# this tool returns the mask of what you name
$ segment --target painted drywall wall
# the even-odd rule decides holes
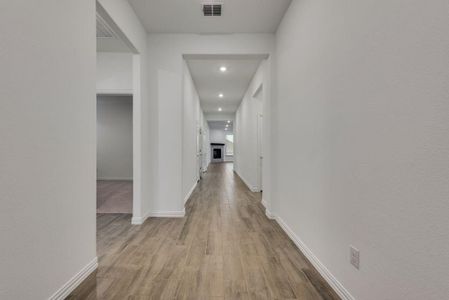
[[[200,156],[199,156],[201,145],[199,145],[199,133],[200,129],[204,131],[202,127],[203,126],[202,117],[203,113],[200,106],[200,100],[189,70],[187,65],[184,61],[183,78],[183,122],[182,151],[182,194],[181,196],[186,203],[192,190],[199,179],[199,169],[201,165]]]
[[[97,52],[97,86],[96,84],[97,94],[132,94],[133,86],[132,74],[133,72],[133,55],[130,53],[123,53]]]
[[[47,299],[88,265],[95,266],[96,251],[95,176],[95,7],[94,1],[55,1],[47,0],[36,2],[19,0],[2,2],[0,12],[0,34],[1,38],[0,67],[0,231],[1,240],[0,263],[0,299]]]
[[[183,79],[183,122],[182,151],[182,198],[187,201],[194,187],[199,179],[200,167],[203,171],[207,170],[210,160],[210,149],[205,145],[209,144],[209,128],[200,104],[199,96],[190,73],[190,70],[184,60]]]
[[[157,180],[158,184],[158,194],[154,204],[153,211],[183,211],[182,184],[182,166],[183,104],[182,98],[183,84],[183,54],[272,54],[274,50],[274,34],[249,34],[215,35],[173,34],[148,34],[148,63],[150,90],[150,100],[157,108],[157,127],[158,133],[153,141],[158,145],[157,158],[159,163]],[[271,68],[271,59],[267,68]]]
[[[449,55],[449,2],[445,0],[421,1],[394,0],[390,1],[293,1],[277,33],[277,88],[274,143],[275,212],[347,290],[357,299],[446,299],[449,294],[448,276],[449,262],[449,138]],[[360,250],[360,271],[353,268],[349,262],[349,244]]]
[[[102,180],[132,180],[133,172],[133,145],[132,136],[133,132],[132,107],[132,96],[97,96],[97,179]]]
[[[228,132],[223,130],[217,129],[210,129],[210,134],[209,132],[211,144],[212,143],[225,143],[226,135]]]
[[[258,121],[259,115],[263,114],[264,90],[263,86],[266,81],[265,66],[266,62],[264,60],[259,67],[252,80],[236,113],[235,130],[235,162],[234,169],[244,181],[252,191],[261,191],[260,178],[261,174],[260,167],[260,151],[258,136]],[[262,174],[269,173],[268,168]],[[269,182],[266,178],[264,182]],[[268,98],[264,100],[268,102]]]
[[[212,114],[208,113],[210,114],[205,114],[205,119],[206,117],[207,121],[228,121],[226,120],[234,121],[235,117],[235,114],[225,114],[227,113],[219,114]]]
[[[150,215],[157,193],[158,159],[158,148],[156,143],[158,134],[158,113],[157,102],[150,101],[148,68],[147,41],[146,31],[140,22],[133,9],[126,0],[98,0],[101,6],[113,20],[124,36],[136,51],[133,56],[133,140],[134,144],[133,151],[133,218],[132,222],[136,224],[140,224]]]

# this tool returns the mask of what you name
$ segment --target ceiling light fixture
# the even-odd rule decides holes
[[[228,125],[231,121],[229,120],[227,121]]]
[[[218,111],[222,111],[222,108],[220,107],[219,106]]]
[[[217,96],[219,96],[219,98],[223,98],[224,97],[223,93],[221,93]]]
[[[221,66],[220,69],[221,72],[226,72],[227,71],[227,67],[223,66]]]

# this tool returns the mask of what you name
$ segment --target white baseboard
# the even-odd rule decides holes
[[[184,200],[184,204],[186,203],[192,194],[197,185],[198,181],[195,181],[194,185],[193,185],[188,193],[185,197]]]
[[[265,213],[268,218],[273,220],[274,218],[275,220],[275,217],[273,213],[268,209],[266,201],[263,198],[261,202],[262,204],[265,208]]]
[[[132,225],[139,225],[143,224],[148,217],[150,217],[150,213],[147,213],[142,216],[140,217],[135,217],[133,216],[131,221]]]
[[[238,171],[234,169],[234,171],[242,180],[248,188],[250,191],[255,192],[261,192],[259,191],[261,190],[256,187],[250,184],[248,180],[245,179]]]
[[[181,218],[185,216],[185,210],[181,210],[183,211],[158,211],[150,213],[150,217],[169,218]]]
[[[275,216],[276,220],[281,227],[295,244],[307,258],[321,275],[339,296],[344,300],[353,300],[355,299],[337,279],[313,253],[292,230],[279,216]]]
[[[131,177],[98,177],[97,180],[100,181],[133,181],[133,178]]]
[[[80,284],[94,271],[97,269],[98,265],[98,260],[96,256],[95,258],[84,267],[74,276],[67,282],[56,292],[51,296],[50,295],[49,300],[62,300],[64,299]]]
[[[132,217],[131,223],[134,225],[142,225],[145,221],[146,219],[150,217],[165,218],[181,218],[185,216],[185,210],[181,210],[183,211],[161,211],[149,212],[144,215],[145,216],[139,217]]]

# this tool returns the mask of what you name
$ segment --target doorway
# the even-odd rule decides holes
[[[114,213],[131,214],[133,205],[133,144],[132,95],[97,95],[97,213]]]
[[[141,112],[142,97],[141,86],[141,68],[142,62],[140,53],[127,36],[119,27],[100,3],[96,0],[96,13],[97,71],[97,152],[97,212],[102,213],[121,213],[132,214],[131,223],[136,224],[143,223],[141,196],[141,131],[142,127]],[[114,116],[109,118],[103,119],[108,114]],[[107,141],[104,146],[99,144]]]

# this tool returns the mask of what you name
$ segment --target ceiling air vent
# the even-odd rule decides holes
[[[203,12],[204,16],[221,16],[222,14],[222,8],[223,4],[221,3],[203,3]]]

